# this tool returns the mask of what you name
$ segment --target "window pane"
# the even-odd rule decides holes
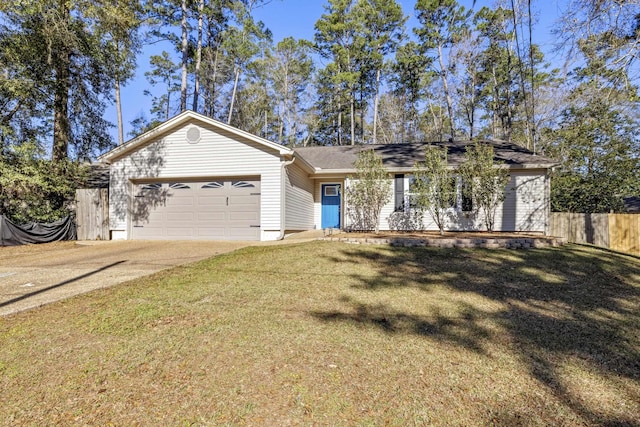
[[[469,212],[473,210],[472,186],[470,182],[463,180],[461,185],[462,189],[461,206],[462,211]]]
[[[394,195],[394,201],[395,211],[400,211],[404,210],[404,174],[396,174],[394,181],[395,186]]]

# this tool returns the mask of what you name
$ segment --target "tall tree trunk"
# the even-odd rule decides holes
[[[337,122],[337,137],[338,145],[343,145],[342,136],[343,132],[342,125],[342,100],[338,97],[338,102],[337,109],[338,113]],[[339,97],[339,93],[338,96]]]
[[[475,96],[476,80],[476,74],[475,70],[469,70],[470,85],[463,85],[464,95],[466,100],[468,96],[468,100],[465,104],[465,112],[467,120],[469,127],[469,139],[473,140],[475,133],[475,120],[476,100]],[[469,93],[466,93],[468,89]]]
[[[203,18],[204,0],[199,0],[198,7],[198,31],[197,29],[198,36],[196,54],[195,62],[194,79],[194,88],[193,103],[192,110],[197,113],[198,107],[200,87],[200,72],[202,55],[203,23]]]
[[[436,114],[435,110],[433,108],[433,104],[429,102],[429,109],[431,113],[433,120],[434,126],[436,126],[436,131],[438,132],[439,138],[439,142],[443,142],[443,132],[440,120]]]
[[[338,113],[337,126],[337,133],[338,145],[342,145],[342,111],[339,111]]]
[[[116,115],[118,131],[118,145],[122,145],[124,142],[124,130],[122,114],[121,89],[120,69],[119,65],[116,65],[115,72],[115,97]],[[115,41],[116,49],[119,53],[121,49],[120,41],[116,39]]]
[[[186,110],[187,100],[187,76],[188,46],[187,16],[187,0],[182,0],[181,4],[182,16],[181,26],[182,30],[181,50],[182,54],[182,72],[181,87],[180,110],[181,112]]]
[[[70,126],[68,112],[68,105],[70,85],[70,65],[71,55],[69,49],[64,45],[56,52],[55,65],[54,64],[56,77],[54,100],[54,117],[53,136],[52,161],[57,162],[68,159],[68,151],[70,136]]]
[[[284,78],[283,89],[283,97],[281,101],[281,110],[279,116],[278,143],[283,144],[283,139],[285,118],[289,118],[289,112],[288,108],[289,104],[289,97],[288,99],[289,91],[289,73],[288,67],[285,72]]]
[[[505,102],[507,110],[507,128],[505,134],[505,139],[509,142],[512,133],[513,123],[513,118],[511,90],[511,85],[507,83],[506,88],[506,98]],[[511,50],[507,44],[507,63],[508,83],[511,83],[512,69],[512,54]]]
[[[233,111],[235,100],[237,89],[240,74],[240,70],[238,66],[235,71],[235,76],[231,99],[228,116],[227,123],[227,124],[231,124],[231,122]]]
[[[118,136],[118,144],[121,145],[124,143],[124,131],[122,114],[121,91],[121,85],[119,76],[116,76],[115,83],[115,92],[116,112],[117,116]]]
[[[351,145],[356,145],[356,116],[355,118],[356,112],[356,103],[355,96],[351,94]]]
[[[350,110],[351,122],[350,120],[351,128],[351,145],[355,145],[355,96],[352,91],[350,103]]]
[[[381,75],[381,71],[379,68],[376,72],[376,79],[375,94],[374,101],[373,124],[373,128],[372,143],[377,145],[377,129],[378,115],[379,95],[380,81]]]
[[[453,107],[448,85],[447,73],[446,69],[444,65],[443,53],[443,49],[442,44],[438,44],[438,52],[439,62],[441,70],[441,75],[443,84],[443,88],[446,100],[448,114],[449,118],[450,126],[450,134],[452,139],[456,138],[455,137]]]
[[[535,74],[533,53],[532,32],[532,27],[531,0],[528,0],[528,20],[529,42],[529,59],[530,63],[531,103],[531,129],[532,149],[535,155],[536,151],[536,130],[535,107],[536,102],[535,95]]]
[[[502,129],[503,128],[504,130],[502,114],[500,112],[501,104],[500,106],[499,90],[497,78],[497,73],[495,63],[492,67],[492,75],[494,87],[493,90],[494,101],[493,114],[492,136],[497,139],[498,135],[498,120],[500,120]],[[499,136],[502,138],[502,135]]]
[[[531,128],[530,110],[528,106],[528,98],[525,83],[525,72],[523,66],[523,61],[520,48],[516,12],[514,0],[511,0],[512,16],[514,31],[515,49],[517,57],[519,70],[519,79],[523,100],[525,113],[526,125],[525,138],[526,136],[526,148],[531,149],[532,142],[531,137]]]
[[[207,108],[209,117],[216,118],[216,104],[215,104],[217,93],[217,79],[218,67],[219,49],[217,46],[215,49],[213,64],[213,72],[210,79],[209,78],[210,84],[208,90],[208,104]]]
[[[165,121],[169,119],[170,115],[170,107],[171,91],[170,87],[168,87],[167,92],[167,98],[165,112]]]

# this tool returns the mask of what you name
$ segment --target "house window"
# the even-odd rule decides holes
[[[141,190],[160,190],[162,186],[162,184],[160,183],[154,183],[150,184],[145,184],[140,187]]]
[[[174,189],[187,189],[191,188],[187,185],[182,183],[170,183],[169,186],[169,188]]]
[[[449,192],[449,208],[454,208],[454,210],[457,206],[457,188],[458,178],[456,177],[452,177],[446,186],[445,191]]]
[[[255,188],[255,185],[248,182],[242,181],[234,181],[233,180],[232,185],[234,188]]]
[[[403,211],[407,212],[412,208],[417,207],[417,193],[416,189],[417,181],[413,175],[396,174],[394,182],[394,189],[395,211]],[[449,208],[466,211],[472,210],[471,185],[465,185],[459,177],[453,177],[446,189],[451,195]]]
[[[220,182],[211,182],[206,184],[205,184],[200,188],[205,189],[213,189],[222,188],[224,185],[224,183]]]
[[[417,178],[412,175],[408,175],[407,180],[407,185],[408,191],[405,192],[405,201],[406,211],[408,212],[409,209],[417,207],[418,205],[416,188],[419,183]]]
[[[394,204],[396,212],[404,211],[405,207],[404,180],[405,179],[404,174],[396,174],[394,181]]]
[[[472,183],[466,180],[461,179],[461,210],[464,212],[469,212],[473,211]]]
[[[338,186],[337,185],[333,186],[330,186],[328,185],[324,187],[324,196],[338,196],[339,194]]]

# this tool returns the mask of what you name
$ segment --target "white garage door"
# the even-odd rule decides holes
[[[135,185],[132,220],[132,239],[201,240],[260,240],[260,181],[255,179],[214,180],[198,182],[183,181],[143,183]]]

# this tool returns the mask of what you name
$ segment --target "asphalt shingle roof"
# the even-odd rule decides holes
[[[412,169],[417,161],[424,161],[424,149],[432,145],[446,146],[448,150],[448,160],[451,165],[456,166],[462,163],[467,146],[473,145],[473,141],[450,141],[446,142],[373,145],[337,146],[320,146],[295,148],[293,152],[318,171],[353,171],[355,162],[361,150],[372,149],[381,156],[385,167],[389,169]],[[547,157],[541,156],[514,144],[502,141],[484,140],[480,143],[491,144],[494,148],[495,160],[514,168],[532,168],[536,167],[545,168],[555,166],[557,162]]]
[[[84,187],[85,188],[109,188],[110,172],[109,165],[101,163],[96,163],[89,165],[88,174]]]
[[[629,213],[640,213],[640,196],[637,196],[633,197],[628,197],[624,198],[624,203],[626,212]]]

